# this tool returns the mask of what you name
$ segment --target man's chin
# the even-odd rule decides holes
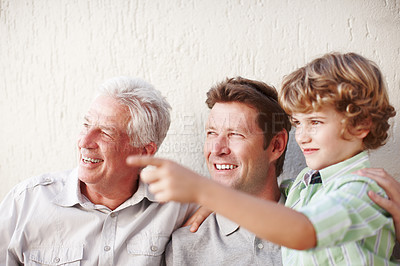
[[[225,176],[214,175],[210,178],[213,180],[223,185],[228,187],[232,187],[233,185],[233,176],[232,178],[228,178]]]
[[[93,172],[86,169],[82,169],[81,167],[78,167],[78,175],[77,173],[78,178],[81,182],[88,183],[90,183],[90,181],[95,179],[96,178]]]

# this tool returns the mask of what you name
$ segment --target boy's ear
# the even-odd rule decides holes
[[[357,129],[356,132],[355,136],[358,138],[363,139],[367,136],[370,131],[369,129]]]
[[[371,119],[366,119],[355,128],[353,129],[351,133],[356,137],[362,139],[363,139],[367,136],[370,131],[370,130],[372,123]]]

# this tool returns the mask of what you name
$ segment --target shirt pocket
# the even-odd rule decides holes
[[[138,234],[130,239],[127,243],[127,252],[131,255],[158,256],[162,255],[164,252],[167,244],[171,236],[159,235]]]
[[[31,250],[28,258],[29,260],[28,265],[62,265],[75,266],[79,266],[81,261],[83,258],[83,246],[75,247],[70,247],[61,246],[57,247],[39,247]]]

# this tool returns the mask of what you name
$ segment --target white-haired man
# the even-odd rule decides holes
[[[166,136],[170,123],[169,105],[159,92],[143,80],[120,77],[109,80],[103,84],[100,93],[96,96],[84,118],[83,127],[78,139],[79,161],[77,168],[66,172],[47,174],[27,180],[17,185],[6,197],[0,205],[0,265],[37,265],[41,264],[58,265],[72,263],[78,265],[157,265],[161,263],[164,251],[172,232],[181,225],[193,212],[196,206],[176,203],[159,204],[139,178],[140,168],[128,167],[125,162],[127,155],[154,155]]]

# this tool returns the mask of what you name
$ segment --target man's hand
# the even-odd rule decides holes
[[[362,176],[368,177],[376,181],[386,192],[389,198],[389,199],[384,198],[371,191],[368,192],[368,196],[377,204],[386,210],[392,215],[396,231],[396,238],[400,243],[400,183],[397,181],[383,169],[377,168],[368,168],[359,170],[355,173]]]
[[[204,221],[212,212],[212,211],[202,206],[184,223],[183,227],[191,225],[190,229],[189,230],[193,233],[197,231],[200,226]]]
[[[129,156],[127,159],[127,165],[134,167],[144,167],[150,165],[155,167],[141,172],[141,178],[144,182],[149,184],[149,190],[154,194],[156,199],[161,202],[172,201],[183,202],[187,203],[192,202],[198,203],[198,197],[203,183],[206,179],[194,172],[176,163],[166,159],[162,159],[148,156]]]

